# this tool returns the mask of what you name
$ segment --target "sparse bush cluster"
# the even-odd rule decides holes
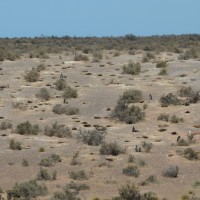
[[[40,99],[43,100],[48,101],[50,99],[50,95],[49,91],[45,88],[41,88],[37,94],[35,96]]]
[[[114,142],[115,143],[104,143],[101,145],[100,152],[102,155],[110,155],[117,156],[117,155],[125,153],[126,149],[121,147],[118,143]]]
[[[135,63],[131,62],[127,65],[124,65],[123,68],[123,73],[125,74],[138,75],[141,71],[141,65],[139,63]]]
[[[123,101],[128,104],[131,103],[137,103],[143,100],[143,98],[142,91],[140,90],[128,90],[124,92],[122,96],[121,96],[119,101]]]
[[[14,52],[12,48],[12,50],[6,50],[2,48],[0,48],[0,61],[8,60],[13,61],[17,59],[18,57],[19,59],[19,54],[15,49]]]
[[[63,98],[67,99],[72,98],[77,98],[78,94],[77,96],[77,90],[70,87],[71,86],[66,86],[66,87],[63,94]]]
[[[39,196],[43,196],[47,194],[48,192],[47,188],[44,184],[40,184],[35,180],[31,180],[31,181],[20,183],[16,183],[12,189],[8,192],[11,197],[11,198],[18,199],[31,199],[35,198]]]
[[[47,125],[44,130],[44,134],[51,137],[54,136],[62,138],[65,137],[69,137],[73,136],[71,134],[71,130],[67,127],[63,127],[65,126],[60,125],[56,122],[54,123],[53,123],[51,127]]]
[[[81,139],[84,144],[87,144],[91,146],[97,146],[99,145],[104,141],[106,133],[106,128],[104,132],[99,132],[98,129],[94,129],[96,130],[92,130],[84,131],[80,130],[79,133],[78,138]]]
[[[62,161],[61,157],[57,154],[52,154],[46,158],[41,159],[40,163],[38,164],[41,166],[46,167],[50,167],[54,165],[56,163],[58,163]]]
[[[123,169],[123,174],[127,175],[128,176],[138,177],[140,174],[139,170],[137,166],[128,166],[128,167]]]
[[[165,106],[172,105],[180,105],[181,103],[181,101],[176,97],[177,96],[171,93],[169,93],[165,96],[164,94],[160,99],[160,101],[161,105]]]
[[[87,55],[79,54],[77,55],[75,55],[74,60],[75,61],[89,61],[89,59]]]
[[[198,159],[198,154],[194,149],[190,148],[186,148],[183,152],[183,156],[188,159],[190,160],[194,160]]]
[[[166,68],[167,66],[167,61],[161,61],[156,64],[156,68]]]
[[[175,115],[170,116],[170,115],[163,113],[162,113],[158,116],[157,120],[168,122],[169,121],[172,123],[177,123],[185,121],[182,119],[184,118],[180,118]]]
[[[68,174],[70,174],[70,178],[72,178],[74,180],[87,180],[88,178],[86,172],[84,170],[80,170],[78,171],[74,172],[76,171],[72,171]]]
[[[70,107],[65,105],[60,104],[56,104],[53,108],[52,111],[56,114],[63,114],[70,115],[74,115],[79,113],[79,109],[74,107]]]
[[[0,126],[0,130],[12,129],[10,128],[12,128],[12,124],[9,120],[5,120],[1,122]]]
[[[26,72],[24,76],[24,77],[27,82],[35,82],[39,80],[40,74],[35,68],[31,68],[33,69],[26,71]]]
[[[21,150],[22,149],[21,144],[21,142],[19,142],[13,139],[11,139],[9,145],[10,149],[15,150]]]
[[[200,54],[200,50],[196,48],[192,48],[187,50],[183,53],[181,55],[180,53],[179,59],[182,60],[194,59],[199,58]]]
[[[28,121],[21,123],[17,125],[16,129],[16,133],[23,135],[37,135],[39,133],[40,129],[39,130],[39,125],[35,124],[33,125]]]
[[[37,180],[46,180],[44,181],[51,180],[56,180],[57,175],[57,171],[53,171],[52,175],[50,175],[48,171],[46,170],[48,169],[41,168],[40,169],[37,175]]]
[[[55,85],[55,89],[61,91],[65,89],[66,89],[67,86],[66,83],[64,79],[59,79],[53,84]]]

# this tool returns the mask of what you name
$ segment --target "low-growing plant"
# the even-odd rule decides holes
[[[46,69],[46,66],[43,64],[39,64],[36,69],[38,72],[42,71]]]
[[[74,57],[74,61],[89,61],[89,59],[87,55],[79,54]]]
[[[175,115],[172,115],[170,118],[170,122],[173,123],[177,123],[185,121],[182,119],[184,118],[179,118]]]
[[[169,93],[165,96],[164,94],[160,99],[161,106],[162,105],[166,106],[171,105],[180,105],[181,103],[181,102],[174,94],[170,93]]]
[[[16,129],[16,133],[23,135],[37,135],[39,133],[40,129],[39,130],[39,125],[36,124],[32,125],[29,121],[28,121],[18,124]]]
[[[66,83],[64,79],[59,79],[53,84],[55,85],[55,89],[61,91],[65,89],[66,89],[67,86]]]
[[[192,48],[187,50],[182,54],[180,54],[179,59],[181,59],[185,60],[199,58],[200,54],[200,53],[199,49],[195,48]]]
[[[187,86],[189,87],[182,86],[177,92],[178,96],[183,97],[191,97],[194,93],[193,89],[191,88],[193,87]]]
[[[153,144],[151,143],[149,143],[145,141],[142,142],[142,147],[144,148],[146,152],[150,152],[150,151],[152,148]]]
[[[71,191],[68,189],[64,189],[64,191],[62,192],[55,192],[53,196],[50,200],[81,200],[78,196],[77,198],[78,193],[77,191],[73,192],[75,191]]]
[[[128,175],[126,176],[131,176],[138,177],[140,174],[139,170],[137,166],[128,166],[128,167],[123,169],[123,174]]]
[[[45,152],[45,148],[44,147],[40,147],[38,151],[41,152]]]
[[[35,82],[39,80],[40,74],[35,68],[31,68],[33,69],[27,71],[24,76],[25,80],[28,82]]]
[[[52,111],[56,114],[63,114],[70,115],[74,115],[79,113],[79,109],[74,107],[70,107],[65,105],[60,104],[56,104],[53,108]]]
[[[50,167],[54,165],[56,163],[58,163],[62,161],[61,157],[57,154],[52,154],[46,158],[41,159],[40,163],[38,164],[41,166],[46,167]]]
[[[21,144],[21,142],[16,141],[13,139],[11,139],[9,145],[10,149],[15,150],[21,150],[22,149]]]
[[[189,142],[182,138],[181,139],[177,141],[177,145],[180,146],[189,146]]]
[[[47,170],[43,168],[40,168],[40,169],[37,175],[37,180],[47,180],[45,181],[50,180],[51,180],[51,177]]]
[[[70,174],[70,178],[72,178],[74,180],[87,180],[88,178],[85,171],[84,170],[80,170],[78,171],[74,172],[76,171],[72,171],[68,174]]]
[[[70,183],[65,186],[65,189],[71,190],[71,189],[78,192],[82,190],[89,190],[90,188],[88,185],[79,183],[76,183],[72,181]]]
[[[163,176],[169,177],[172,178],[176,178],[178,175],[179,171],[179,167],[177,166],[171,165],[173,166],[168,167],[168,169],[167,169],[163,172]]]
[[[8,120],[4,120],[6,121],[2,121],[0,125],[0,130],[5,130],[13,128],[12,127],[12,123]]]
[[[156,183],[157,181],[157,177],[155,175],[151,175],[145,180],[148,182],[152,183]]]
[[[164,113],[162,113],[158,116],[157,120],[164,121],[168,122],[169,120],[169,115]]]
[[[125,74],[138,75],[141,71],[141,65],[139,63],[135,63],[131,62],[127,65],[124,65],[123,68],[123,73]]]
[[[165,68],[161,68],[159,73],[157,74],[160,75],[167,75],[167,70]]]
[[[31,199],[35,198],[39,196],[45,196],[48,192],[47,187],[43,184],[37,184],[39,183],[35,180],[29,180],[31,181],[20,183],[16,183],[13,188],[9,191],[11,195],[14,199]]]
[[[123,101],[128,104],[131,103],[136,103],[142,101],[143,99],[142,91],[140,90],[128,90],[124,92],[122,96],[121,96],[119,101]]]
[[[27,160],[25,159],[23,159],[22,162],[22,166],[27,167],[29,166],[29,164]]]
[[[126,149],[121,147],[117,142],[113,142],[115,143],[104,143],[101,145],[100,152],[102,155],[110,155],[117,156],[117,155],[125,153]]]
[[[98,61],[102,60],[103,56],[102,54],[97,52],[98,53],[95,53],[91,56],[93,56],[92,61],[95,62],[100,62]]]
[[[194,160],[198,159],[198,154],[195,150],[191,148],[188,148],[183,151],[183,156],[188,159],[190,160]]]
[[[70,128],[66,127],[62,126],[64,125],[59,125],[56,121],[55,123],[53,123],[51,127],[47,125],[44,130],[44,134],[51,137],[54,136],[62,138],[65,137],[72,137],[71,131]]]
[[[161,61],[156,64],[156,68],[166,68],[167,66],[167,61]]]
[[[81,128],[79,132],[78,138],[81,139],[84,144],[87,144],[91,146],[97,146],[99,145],[104,141],[105,137],[105,133],[103,133],[97,132],[99,131],[95,129],[95,130],[82,131]]]
[[[72,98],[77,98],[78,94],[77,96],[77,90],[72,88],[69,86],[68,85],[64,91],[63,96],[63,98],[67,99]]]
[[[41,88],[37,94],[35,96],[40,99],[43,100],[48,101],[50,99],[50,95],[49,91],[45,88]]]

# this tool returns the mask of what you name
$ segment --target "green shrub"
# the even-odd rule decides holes
[[[22,162],[22,166],[27,167],[29,166],[29,164],[27,160],[25,159],[23,159]]]
[[[177,123],[185,121],[182,119],[184,118],[179,118],[175,115],[174,115],[170,117],[170,122],[173,123]]]
[[[127,103],[127,104],[132,103],[136,103],[142,101],[143,99],[142,91],[138,90],[128,90],[124,92],[122,96],[121,96],[119,101],[123,101]]]
[[[178,147],[179,146],[189,146],[189,145],[188,141],[187,141],[182,138],[177,142]]]
[[[75,56],[74,61],[89,61],[89,59],[87,55],[85,55],[79,54]]]
[[[21,123],[17,125],[16,132],[17,133],[23,135],[37,135],[40,130],[39,127],[39,125],[35,124],[33,125],[29,123],[31,122],[27,121],[22,123]]]
[[[16,141],[13,139],[11,139],[9,145],[10,149],[15,150],[21,150],[22,149],[21,144],[21,142]]]
[[[156,64],[156,68],[166,68],[167,66],[167,61],[161,61]]]
[[[47,187],[43,184],[44,185],[37,184],[39,183],[35,180],[31,180],[31,181],[20,183],[16,183],[10,192],[13,198],[16,199],[31,199],[35,198],[39,196],[43,196],[47,194],[48,192]]]
[[[62,90],[66,89],[67,85],[66,87],[66,83],[65,80],[61,79],[59,79],[54,83],[55,85],[56,90],[62,91]]]
[[[77,90],[72,88],[69,86],[68,85],[64,91],[63,96],[63,98],[67,99],[72,98],[77,98]]]
[[[41,159],[40,163],[39,164],[40,166],[49,167],[53,166],[55,163],[58,163],[62,161],[61,157],[59,155],[55,154],[52,154],[46,158]]]
[[[49,91],[45,88],[41,88],[37,94],[35,96],[40,99],[47,101],[50,99],[50,95]]]
[[[162,105],[166,106],[171,105],[180,105],[181,103],[179,99],[173,94],[172,93],[168,93],[165,97],[164,94],[160,99],[161,106]]]
[[[193,89],[191,87],[187,87],[183,86],[177,91],[178,95],[178,96],[183,97],[189,97],[193,95],[194,93]]]
[[[138,177],[140,174],[139,170],[137,166],[128,166],[128,167],[123,169],[123,174],[128,175],[126,176],[131,176]]]
[[[43,64],[39,64],[36,69],[38,72],[42,71],[46,69],[46,66]]]
[[[11,129],[12,127],[12,123],[10,121],[6,120],[4,121],[2,121],[0,125],[0,130],[2,130]]]
[[[100,152],[102,155],[111,155],[116,156],[120,154],[125,153],[126,149],[125,149],[120,146],[119,145],[119,144],[115,142],[113,143],[104,143],[101,145]]]
[[[123,68],[123,73],[125,74],[138,75],[140,73],[141,69],[141,65],[139,63],[135,63],[131,62],[127,65],[124,65]]]
[[[84,170],[80,170],[78,171],[74,172],[76,171],[72,171],[68,174],[70,174],[70,178],[72,178],[74,180],[87,180],[88,178]]]
[[[32,70],[29,70],[26,72],[24,77],[27,82],[35,82],[39,80],[40,75],[38,71],[34,68],[30,69]]]
[[[171,166],[163,172],[163,176],[174,178],[176,178],[178,176],[179,168],[178,166]]]
[[[105,133],[102,134],[102,133],[95,129],[96,130],[92,130],[84,131],[80,130],[79,133],[78,138],[82,140],[83,143],[91,146],[97,146],[99,145],[104,141],[105,137]]]
[[[148,143],[145,141],[142,142],[142,147],[144,148],[146,152],[150,152],[150,151],[152,148],[153,144],[152,143]]]
[[[167,75],[167,70],[164,68],[162,68],[159,73],[158,75]]]
[[[88,185],[84,184],[76,183],[72,181],[70,183],[65,186],[65,189],[77,191],[78,192],[82,190],[89,190],[90,187]]]
[[[119,100],[118,100],[117,104],[111,114],[111,118],[115,118],[125,122],[128,124],[132,124],[140,121],[144,119],[145,114],[140,107],[132,105],[131,107],[128,106],[125,101],[121,99]]]
[[[39,150],[39,152],[45,152],[45,148],[44,147],[40,147]]]
[[[51,176],[50,175],[46,169],[40,168],[40,170],[37,175],[37,180],[51,180]]]
[[[164,121],[168,122],[169,120],[169,115],[164,113],[163,113],[159,115],[157,119],[157,120]]]
[[[74,107],[70,107],[65,105],[60,104],[56,104],[53,108],[52,111],[56,114],[63,114],[70,115],[74,115],[79,113],[79,109]]]
[[[186,148],[188,149],[185,149],[183,153],[184,157],[190,160],[193,160],[198,159],[198,153],[193,150],[195,149],[190,148]]]
[[[65,137],[72,137],[71,130],[67,127],[61,126],[63,125],[58,125],[58,124],[56,121],[55,124],[54,122],[50,128],[48,125],[47,125],[44,130],[44,134],[51,137],[54,136],[62,138]]]

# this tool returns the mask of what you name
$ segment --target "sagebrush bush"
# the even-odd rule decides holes
[[[0,130],[12,129],[10,128],[12,128],[12,124],[9,120],[5,120],[1,122],[0,126]]]
[[[131,62],[127,65],[124,65],[123,68],[123,73],[125,74],[138,75],[141,71],[141,65],[139,63],[135,63]]]
[[[47,170],[43,168],[40,168],[40,169],[37,175],[37,180],[51,180],[51,177]]]
[[[140,174],[139,170],[137,166],[128,166],[128,167],[123,169],[123,174],[128,175],[126,176],[131,176],[138,177]]]
[[[89,61],[89,57],[87,55],[79,54],[74,57],[74,61]]]
[[[44,130],[44,134],[51,137],[54,136],[62,138],[65,137],[72,137],[71,131],[69,127],[64,127],[63,125],[59,125],[56,121],[55,123],[53,123],[51,127],[47,125]]]
[[[65,89],[66,89],[67,86],[66,83],[64,79],[59,79],[53,84],[55,85],[55,89],[61,91]]]
[[[182,119],[184,118],[179,118],[175,115],[172,115],[170,118],[170,122],[173,123],[177,123],[185,121]]]
[[[77,96],[77,90],[72,88],[69,86],[68,85],[64,91],[63,96],[63,98],[67,99],[72,98],[77,98],[78,94]]]
[[[115,107],[111,114],[111,118],[115,118],[125,122],[128,124],[132,124],[140,121],[144,119],[145,114],[140,107],[133,105],[129,107],[125,101],[124,103],[124,100],[119,99],[116,106]]]
[[[125,153],[126,149],[121,147],[118,143],[114,142],[115,143],[104,143],[101,145],[100,152],[102,155],[110,155],[117,156],[117,155]]]
[[[69,172],[70,176],[71,179],[76,180],[87,180],[88,178],[86,172],[83,170],[78,170],[80,171],[75,171],[77,172],[73,171]]]
[[[192,88],[193,87],[187,86],[189,87],[182,86],[177,92],[178,96],[183,97],[188,97],[192,96],[194,92]]]
[[[82,190],[89,190],[90,188],[88,185],[79,183],[76,183],[72,181],[70,183],[65,186],[65,189],[73,190],[78,192]]]
[[[161,61],[156,64],[156,68],[166,68],[167,66],[167,61]]]
[[[78,192],[76,191],[70,191],[70,190],[65,188],[63,192],[55,192],[53,196],[50,200],[81,200],[78,196],[77,198]]]
[[[72,165],[79,165],[82,163],[78,161],[79,153],[79,151],[78,151],[74,153],[72,159],[70,163]]]
[[[164,113],[162,113],[158,116],[157,120],[164,121],[168,122],[169,120],[169,115]]]
[[[39,80],[40,74],[35,68],[31,68],[33,69],[27,71],[24,76],[25,80],[28,82],[35,82]]]
[[[63,114],[70,115],[74,115],[79,113],[79,109],[74,107],[70,107],[65,105],[60,104],[56,104],[53,108],[52,111],[56,114]]]
[[[43,196],[47,194],[48,192],[47,187],[43,184],[37,184],[39,183],[35,180],[29,180],[31,181],[20,183],[16,183],[13,188],[9,191],[11,195],[14,199],[31,199],[35,198],[39,196]]]
[[[40,99],[43,100],[48,101],[50,99],[50,95],[49,91],[45,88],[41,88],[37,94],[35,96]]]
[[[160,69],[160,72],[157,74],[160,75],[167,75],[167,70],[164,68]]]
[[[176,178],[178,175],[179,171],[179,167],[177,166],[171,165],[173,166],[169,166],[163,173],[163,176],[174,178]]]
[[[9,145],[10,149],[15,150],[21,150],[22,148],[22,147],[21,144],[22,146],[21,142],[19,142],[13,139],[11,139]]]
[[[105,134],[107,133],[102,133],[95,129],[95,130],[82,131],[81,128],[79,132],[78,138],[81,139],[84,144],[87,144],[91,146],[97,146],[101,144],[104,140],[105,138]]]
[[[166,106],[171,105],[180,105],[181,103],[181,101],[176,97],[177,96],[171,93],[169,93],[165,96],[164,94],[160,99],[161,106],[162,105]]]
[[[62,161],[61,157],[57,154],[52,154],[46,158],[41,159],[40,163],[38,164],[41,166],[46,167],[50,167],[54,165],[56,163],[58,163]]]
[[[17,125],[16,129],[16,133],[23,135],[37,135],[39,133],[40,129],[39,130],[39,125],[35,124],[33,125],[28,121],[21,123]]]
[[[150,152],[150,151],[152,148],[153,144],[151,143],[149,143],[145,141],[142,142],[142,147],[144,148],[146,152]]]
[[[190,148],[186,148],[183,153],[183,156],[188,159],[190,160],[194,160],[198,159],[198,154],[194,149]]]
[[[127,92],[126,90],[120,98],[120,101],[123,101],[128,104],[131,103],[136,103],[142,101],[143,99],[142,91],[140,90],[127,90]]]

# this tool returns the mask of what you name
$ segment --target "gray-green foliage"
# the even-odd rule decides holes
[[[10,149],[15,150],[21,150],[22,149],[21,144],[22,143],[13,139],[11,139],[9,145]]]
[[[181,101],[176,97],[177,96],[171,93],[166,94],[168,95],[163,95],[160,99],[161,106],[162,105],[166,106],[171,105],[180,105],[181,103]]]
[[[123,169],[123,174],[128,175],[126,176],[131,176],[138,177],[140,174],[139,170],[137,166],[129,166]]]
[[[73,87],[67,86],[66,87],[63,94],[63,98],[67,99],[72,98],[77,98],[78,94],[77,96],[77,90],[72,88]]]
[[[16,133],[23,135],[37,135],[40,130],[39,127],[40,126],[36,124],[32,125],[29,121],[28,121],[18,124],[16,129]]]
[[[63,114],[70,115],[74,115],[79,113],[79,109],[75,107],[71,107],[64,105],[60,104],[56,104],[53,108],[52,111],[56,114]]]
[[[139,63],[129,62],[129,64],[128,65],[124,65],[123,68],[123,73],[125,74],[138,75],[140,73],[141,69],[141,65]]]
[[[26,71],[26,72],[24,76],[25,80],[28,82],[35,82],[39,80],[40,74],[35,68],[30,69],[32,70]]]
[[[65,137],[72,137],[70,128],[68,127],[66,127],[62,125],[60,125],[56,122],[54,123],[53,123],[51,127],[47,125],[44,130],[44,134],[51,137],[54,136],[62,138]]]
[[[101,145],[100,152],[102,155],[110,155],[117,156],[117,155],[125,153],[126,149],[121,147],[117,142],[113,142],[115,143],[104,143]]]
[[[45,88],[41,88],[37,94],[36,93],[36,97],[41,99],[47,101],[50,99],[50,95],[49,91]]]

